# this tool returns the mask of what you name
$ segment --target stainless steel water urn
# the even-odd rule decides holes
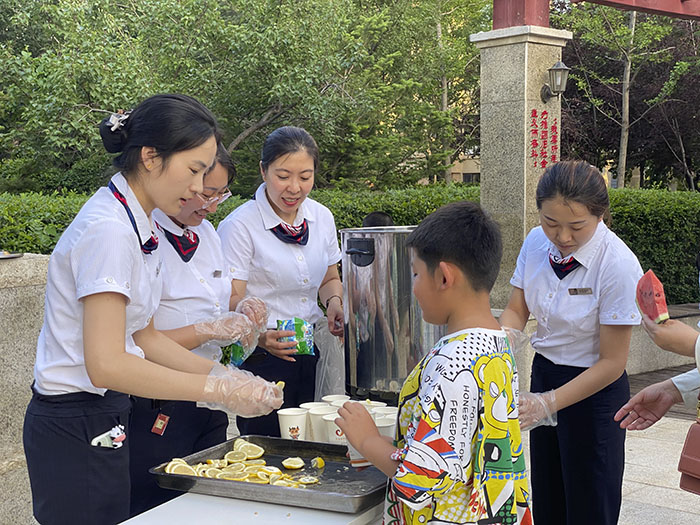
[[[377,397],[391,400],[395,398],[408,374],[424,355],[445,332],[444,326],[434,326],[423,321],[420,307],[412,292],[412,276],[409,251],[404,241],[415,226],[395,226],[388,227],[341,229],[342,261],[345,313],[345,362],[348,393],[356,397]]]

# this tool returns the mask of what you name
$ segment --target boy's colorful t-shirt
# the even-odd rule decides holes
[[[400,451],[398,470],[389,485],[384,513],[384,525],[404,524],[474,524],[531,525],[532,521],[518,415],[518,378],[513,355],[505,331],[478,328],[457,332],[442,338],[411,372],[405,382],[400,393],[396,445]]]

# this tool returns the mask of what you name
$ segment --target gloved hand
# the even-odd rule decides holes
[[[281,386],[271,383],[247,371],[234,368],[228,368],[217,364],[212,369],[206,381],[200,404],[213,409],[223,409],[230,413],[244,417],[255,417],[265,415],[276,409],[280,408],[283,402],[283,392]]]
[[[522,331],[511,327],[503,326],[502,329],[506,332],[510,345],[511,351],[514,356],[526,349],[530,341],[528,336]]]
[[[220,317],[194,324],[195,333],[222,346],[227,346],[234,342],[239,342],[245,348],[254,348],[257,343],[257,335],[253,325],[246,315],[235,312],[228,312]]]
[[[234,311],[246,315],[252,323],[258,335],[267,330],[268,313],[268,309],[265,303],[259,298],[252,296],[248,296],[241,300]]]
[[[519,419],[521,430],[527,431],[542,425],[557,426],[557,419],[556,400],[554,390],[542,393],[521,392],[519,398]]]

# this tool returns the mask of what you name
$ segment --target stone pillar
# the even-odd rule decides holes
[[[545,83],[549,83],[548,69],[561,59],[561,50],[572,37],[572,32],[537,26],[514,26],[471,35],[471,40],[481,51],[481,203],[499,223],[502,229],[504,249],[501,271],[492,295],[493,307],[505,307],[510,293],[510,280],[522,242],[529,230],[538,224],[535,195],[537,181],[546,167],[559,160],[561,109],[560,98],[550,98],[546,104],[540,99],[540,90]]]

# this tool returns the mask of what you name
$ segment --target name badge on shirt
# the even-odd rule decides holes
[[[590,288],[569,288],[568,291],[569,295],[592,295],[592,289]]]
[[[213,273],[213,277],[216,278],[220,278],[222,274],[222,271],[220,270],[215,270]]]

